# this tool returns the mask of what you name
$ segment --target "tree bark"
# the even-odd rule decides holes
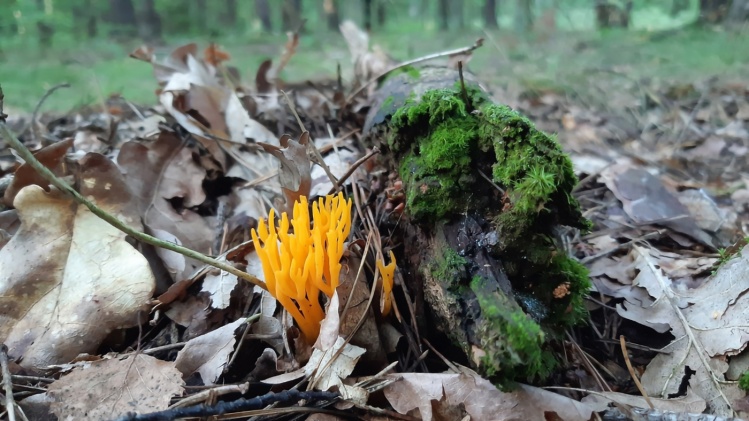
[[[498,29],[498,23],[496,14],[497,4],[496,0],[486,0],[484,4],[483,10],[484,20],[485,27],[489,29]]]
[[[731,5],[726,19],[727,23],[740,24],[746,21],[749,17],[749,0],[732,0]]]
[[[385,1],[381,0],[376,0],[375,6],[376,8],[376,15],[378,28],[383,28],[385,25],[387,14],[387,10],[386,6]]]
[[[295,31],[300,29],[301,21],[302,7],[301,0],[283,0],[282,5],[282,17],[283,29],[286,31]]]
[[[235,28],[237,21],[237,0],[225,0],[225,10],[222,16],[222,22],[226,27],[231,28]]]
[[[144,0],[144,9],[141,13],[141,18],[138,25],[140,36],[145,40],[151,42],[160,41],[162,38],[162,25],[161,18],[155,8],[155,0]]]
[[[372,0],[363,0],[362,5],[363,9],[364,27],[367,32],[372,31]]]
[[[465,29],[465,5],[463,0],[451,0],[450,3],[451,9],[451,13],[454,17],[455,26],[460,30]]]
[[[328,30],[333,31],[339,31],[340,20],[339,15],[339,1],[335,0],[324,0],[323,4],[326,20]]]
[[[265,32],[269,33],[273,31],[272,21],[271,18],[270,7],[267,0],[255,0],[255,10],[257,15],[261,22],[262,27]]]
[[[109,0],[109,6],[108,21],[114,26],[110,32],[110,36],[117,38],[122,37],[131,37],[136,35],[137,31],[137,23],[135,9],[131,0]]]
[[[532,27],[533,23],[533,4],[532,0],[517,0],[516,7],[515,26],[515,30],[522,33],[530,31]]]
[[[191,26],[196,29],[198,33],[205,34],[206,30],[208,29],[207,10],[208,7],[207,0],[194,0],[194,2],[188,2],[194,5],[194,9],[192,11],[191,16],[193,24]]]
[[[704,24],[718,24],[723,22],[727,15],[730,5],[731,0],[699,0],[699,23]]]
[[[598,28],[610,28],[614,27],[627,28],[629,27],[630,17],[633,4],[632,0],[628,0],[624,3],[623,7],[618,4],[611,3],[609,0],[596,0],[594,4],[597,24]]]
[[[446,32],[449,28],[449,0],[438,0],[438,13],[439,29]]]

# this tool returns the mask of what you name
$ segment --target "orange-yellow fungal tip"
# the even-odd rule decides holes
[[[274,210],[270,209],[267,226],[264,220],[259,221],[257,230],[251,229],[252,239],[261,262],[268,290],[294,318],[307,341],[311,343],[317,338],[324,312],[319,302],[320,290],[331,298],[338,285],[341,267],[340,260],[343,254],[343,245],[350,232],[351,224],[351,200],[346,201],[341,192],[336,196],[329,195],[312,203],[312,222],[310,218],[309,204],[306,197],[302,196],[294,203],[291,221],[286,213],[281,214],[280,225],[276,227]]]
[[[390,261],[389,265],[385,265],[383,261],[378,260],[376,263],[379,271],[382,277],[381,313],[384,317],[390,312],[392,304],[392,299],[391,294],[394,281],[394,275],[396,267],[396,260],[392,249],[389,253]]]

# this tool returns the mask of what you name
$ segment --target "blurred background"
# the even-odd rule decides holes
[[[646,83],[689,83],[709,77],[743,78],[748,74],[747,20],[749,16],[749,0],[187,0],[0,0],[0,80],[6,95],[6,110],[30,111],[49,87],[68,81],[73,87],[45,102],[45,108],[63,112],[118,93],[134,102],[148,104],[156,101],[151,66],[127,57],[129,52],[146,43],[163,55],[182,43],[197,42],[204,46],[213,41],[233,56],[229,63],[239,68],[245,81],[253,79],[259,63],[268,58],[277,58],[285,45],[287,31],[301,30],[300,46],[281,76],[286,81],[333,79],[340,63],[344,80],[351,77],[352,62],[346,44],[338,31],[339,23],[347,19],[370,31],[371,41],[394,59],[404,60],[471,44],[478,38],[486,38],[484,47],[476,51],[469,67],[491,86],[536,91],[549,90],[577,96],[606,96],[620,78]]]

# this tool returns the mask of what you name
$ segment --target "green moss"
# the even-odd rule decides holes
[[[478,125],[476,119],[469,114],[463,101],[450,90],[433,90],[425,93],[420,100],[409,99],[392,117],[391,124],[395,129],[388,139],[388,145],[392,151],[403,154],[400,174],[406,185],[406,204],[408,212],[417,218],[439,219],[462,210],[475,179],[471,172],[472,156],[475,152]]]
[[[555,364],[553,356],[544,350],[545,335],[539,325],[513,303],[509,302],[505,295],[492,290],[485,279],[476,275],[471,282],[471,289],[475,294],[481,310],[483,323],[478,326],[479,335],[482,339],[481,348],[486,354],[481,358],[480,371],[505,388],[512,386],[514,380],[523,379],[527,381],[548,376]]]
[[[466,272],[465,267],[468,263],[468,261],[454,250],[446,246],[440,259],[435,259],[434,263],[431,267],[431,271],[434,278],[440,280],[454,280],[463,278]]]
[[[493,168],[494,181],[507,188],[507,205],[496,221],[506,245],[519,238],[542,218],[554,224],[568,225],[586,230],[590,228],[589,222],[582,217],[578,202],[569,195],[578,181],[569,158],[562,150],[555,138],[540,131],[526,118],[504,105],[488,104],[481,109],[481,122],[479,130],[479,136],[486,139],[492,139],[497,161]]]
[[[739,379],[739,388],[746,391],[749,391],[749,371],[747,371],[742,374]]]

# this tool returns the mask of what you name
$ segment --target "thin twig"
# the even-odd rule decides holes
[[[312,150],[314,156],[317,164],[323,169],[331,181],[332,183],[336,184],[338,180],[336,178],[331,171],[325,162],[322,156],[314,144],[314,140],[310,137],[310,138],[307,146],[308,150]],[[290,109],[294,115],[300,127],[301,133],[307,132],[297,112],[293,103],[288,96],[285,91],[281,90],[281,92],[285,98]]]
[[[642,384],[637,376],[629,358],[625,337],[622,335],[618,338],[620,338],[620,344],[623,356],[630,375],[634,382],[638,390],[641,394],[651,409],[654,409],[654,406],[649,397]]]
[[[484,38],[478,38],[473,45],[457,49],[428,55],[403,62],[388,69],[375,76],[367,81],[346,98],[345,104],[349,103],[366,88],[391,72],[398,69],[442,57],[469,53],[483,45]]]
[[[334,183],[333,187],[329,190],[328,195],[331,195],[342,186],[346,179],[347,179],[364,163],[375,155],[379,154],[380,152],[379,148],[375,146],[370,153],[361,158],[351,165],[345,174]]]
[[[34,156],[11,132],[5,123],[0,123],[0,131],[10,146],[33,168],[45,179],[61,191],[70,195],[77,202],[85,206],[94,214],[119,230],[142,242],[169,250],[183,255],[232,274],[262,288],[267,289],[264,282],[256,277],[229,264],[182,246],[170,242],[164,241],[137,230],[127,225],[114,216],[101,209],[92,202],[85,198],[72,187],[52,173],[49,169],[39,162]]]
[[[9,369],[7,350],[7,347],[4,343],[0,345],[0,367],[3,378],[3,386],[5,394],[5,401],[6,411],[8,415],[8,421],[16,421],[15,404],[13,396],[13,392],[11,375]]]
[[[52,87],[46,91],[37,104],[32,114],[31,125],[32,143],[35,143],[38,137],[37,117],[42,105],[47,98],[53,93],[57,90],[61,88],[66,88],[70,87],[70,83],[62,83]]]
[[[463,62],[462,60],[458,62],[459,79],[461,87],[461,93],[463,101],[466,107],[467,112],[471,113],[473,110],[473,104],[469,100],[465,84],[463,72]]]

